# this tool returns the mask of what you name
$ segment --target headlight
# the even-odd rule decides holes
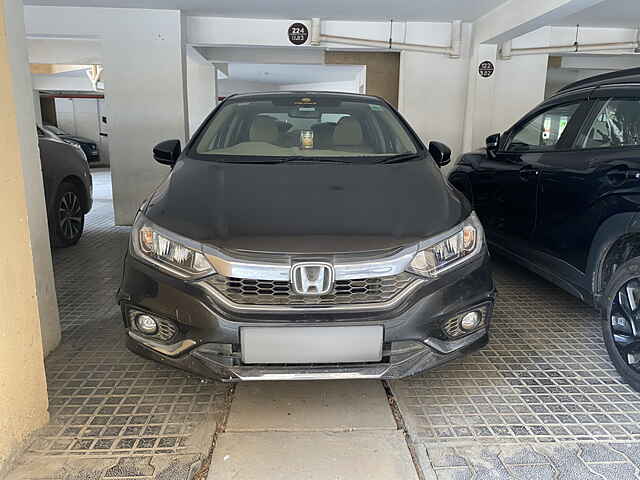
[[[419,247],[420,251],[416,255],[408,267],[408,271],[425,277],[436,278],[440,273],[468,260],[475,256],[481,249],[484,239],[484,234],[481,223],[473,212],[467,219],[442,238],[421,243]]]
[[[147,220],[143,215],[139,215],[132,231],[132,242],[135,255],[176,276],[184,278],[198,277],[215,272],[205,255],[196,248],[184,245],[191,242],[156,226]]]

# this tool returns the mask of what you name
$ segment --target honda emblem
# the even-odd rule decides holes
[[[303,295],[323,295],[328,293],[333,289],[334,283],[334,270],[332,264],[324,263],[305,262],[293,265],[291,272],[291,283],[295,293]]]

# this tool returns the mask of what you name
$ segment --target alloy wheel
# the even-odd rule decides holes
[[[61,199],[58,210],[58,221],[61,232],[67,240],[71,240],[78,236],[82,228],[82,212],[80,200],[77,194],[72,191],[66,191]]]
[[[613,304],[611,309],[610,322],[612,330],[614,343],[622,359],[632,368],[640,373],[640,278],[633,278],[622,285],[616,294],[613,299]]]

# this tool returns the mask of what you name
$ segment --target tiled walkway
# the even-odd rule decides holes
[[[53,251],[53,260],[63,334],[62,345],[46,360],[46,369],[51,419],[50,424],[35,437],[11,478],[69,479],[69,475],[93,479],[129,477],[184,480],[200,467],[200,462],[207,458],[218,422],[223,418],[229,387],[217,382],[203,381],[177,370],[138,357],[125,348],[121,317],[115,298],[121,275],[122,258],[128,242],[129,227],[114,227],[109,171],[94,171],[95,193],[94,207],[86,219],[85,233],[77,246]]]
[[[491,343],[486,349],[464,359],[408,379],[390,383],[424,479],[440,478],[640,479],[640,395],[623,384],[610,363],[602,343],[598,317],[593,310],[543,280],[497,257],[493,263],[499,291]],[[54,252],[54,265],[63,332],[63,343],[46,361],[50,403],[51,424],[37,434],[10,479],[102,479],[131,478],[186,479],[193,475],[210,450],[216,430],[226,417],[231,399],[229,386],[205,381],[136,356],[126,350],[119,312],[114,296],[120,279],[122,256],[127,244],[129,228],[114,227],[108,171],[94,171],[96,198],[79,245]]]
[[[501,258],[494,258],[494,276],[499,289],[490,344],[483,350],[460,360],[417,376],[391,383],[413,442],[428,453],[427,468],[449,467],[439,471],[438,478],[470,478],[475,471],[477,478],[506,478],[517,474],[519,478],[598,478],[635,479],[640,465],[640,394],[623,383],[610,362],[603,343],[598,312],[539,277]]]

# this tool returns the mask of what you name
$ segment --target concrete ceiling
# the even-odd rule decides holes
[[[565,18],[561,21],[555,24],[559,26],[574,26],[578,24],[585,27],[604,27],[627,28],[637,28],[640,24],[640,0],[606,0],[602,2]]]
[[[355,79],[357,74],[362,70],[362,66],[324,65],[307,65],[257,64],[230,63],[228,79],[233,80],[239,80],[281,85],[293,84],[346,81]]]
[[[191,15],[221,16],[247,18],[277,18],[308,19],[314,17],[339,20],[387,20],[391,18],[398,20],[444,21],[456,19],[471,21],[481,16],[507,0],[457,0],[453,1],[433,0],[355,0],[325,0],[313,2],[301,2],[297,0],[158,0],[24,0],[26,5],[112,7],[148,8],[153,9],[180,9]]]

